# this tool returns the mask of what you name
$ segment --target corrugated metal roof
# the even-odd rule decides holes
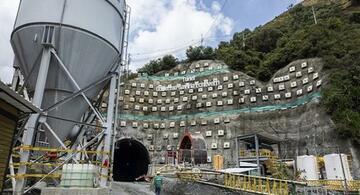
[[[0,99],[4,100],[6,102],[16,108],[22,112],[27,113],[40,113],[41,111],[40,109],[35,106],[30,102],[26,100],[25,99],[2,82],[0,80]]]

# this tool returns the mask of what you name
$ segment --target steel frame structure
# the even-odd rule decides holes
[[[79,132],[75,141],[70,149],[76,149],[85,150],[90,146],[97,145],[97,149],[102,155],[101,159],[103,167],[101,169],[100,187],[108,187],[109,176],[113,155],[117,123],[118,105],[118,101],[120,90],[120,81],[122,70],[128,68],[127,52],[130,23],[130,13],[131,9],[128,5],[126,8],[126,18],[123,31],[123,46],[120,54],[112,66],[113,68],[107,75],[83,88],[80,87],[52,46],[48,44],[43,44],[43,51],[38,57],[41,61],[34,91],[33,97],[30,99],[26,86],[28,79],[23,76],[17,66],[14,66],[15,70],[11,89],[15,90],[20,86],[18,92],[23,94],[26,99],[31,100],[34,105],[41,108],[50,62],[50,58],[55,58],[60,67],[77,90],[69,96],[55,103],[47,109],[42,109],[41,113],[32,114],[29,118],[19,130],[15,138],[21,145],[28,146],[33,145],[35,134],[38,128],[42,126],[54,136],[63,149],[69,149],[63,141],[57,136],[56,132],[46,121],[47,118],[69,121],[79,125]],[[19,195],[30,191],[40,182],[72,160],[75,163],[79,163],[80,156],[78,152],[68,153],[64,161],[59,165],[54,168],[46,175],[30,187],[25,189],[26,180],[23,176],[16,179],[15,175],[23,175],[27,173],[27,168],[26,163],[29,162],[31,151],[20,149],[20,166],[16,174],[13,164],[13,160],[12,156],[10,162],[10,171],[13,194]],[[83,117],[83,121],[74,121],[64,118],[55,117],[47,115],[48,111],[55,109],[79,96],[82,96],[83,101],[87,103],[90,109]],[[85,92],[104,82],[108,82],[109,91],[107,108],[105,118],[86,96]],[[85,137],[85,131],[84,126],[100,128],[102,130],[96,136],[89,141],[83,144]],[[101,124],[97,125],[92,124],[95,117]],[[102,94],[97,101],[101,104]],[[31,75],[36,66],[30,71]],[[33,162],[40,160],[40,157]]]
[[[102,125],[98,126],[103,129],[92,141],[81,147],[83,149],[92,144],[101,136],[104,136],[107,141],[99,144],[103,152],[103,162],[109,161],[109,156],[107,153],[111,153],[111,147],[108,140],[112,138],[113,134],[114,115],[116,116],[114,105],[116,100],[115,92],[120,91],[118,88],[117,79],[120,71],[117,64],[116,68],[103,78],[91,84],[87,87],[81,89],[59,57],[54,49],[48,46],[44,46],[37,82],[32,101],[33,104],[41,108],[42,96],[43,96],[47,77],[47,73],[51,57],[55,57],[59,64],[78,91],[75,92],[71,95],[49,107],[49,109],[42,110],[42,112],[31,115],[25,126],[18,132],[22,134],[21,144],[26,146],[33,145],[34,137],[38,127],[42,126],[54,136],[63,149],[69,149],[61,139],[57,135],[55,131],[46,121],[47,117],[60,120],[69,120],[64,118],[57,118],[46,115],[47,111],[54,109],[70,101],[78,96],[82,96],[84,101],[89,105],[91,111]],[[105,82],[110,82],[107,115],[106,121],[99,111],[93,105],[90,100],[86,97],[84,93],[99,84]],[[17,173],[17,175],[22,175],[27,173],[27,167],[24,163],[30,160],[30,150],[20,150],[20,160],[21,164]],[[12,181],[14,194],[22,194],[27,192],[35,186],[33,186],[23,191],[26,184],[25,178],[20,178],[15,180],[15,182],[13,177]],[[13,84],[15,90],[16,83],[25,84],[23,81],[23,77],[20,73],[20,71],[17,71]],[[74,152],[74,154],[69,154],[63,164],[71,160],[75,163],[79,163]],[[95,126],[90,123],[78,121],[79,122],[73,121],[82,126]],[[105,187],[107,184],[107,177],[101,177],[101,186]],[[73,146],[79,145],[83,137],[80,132],[78,136],[77,141]],[[108,168],[102,168],[101,174],[108,175]],[[12,165],[10,167],[10,171],[11,175],[15,175],[15,171]],[[60,165],[48,173],[51,174],[60,168]],[[26,88],[22,87],[21,90],[24,90],[24,95],[27,94]],[[47,177],[45,176],[38,181],[42,181]]]

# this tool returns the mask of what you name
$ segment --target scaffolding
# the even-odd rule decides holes
[[[256,163],[257,173],[259,175],[265,175],[265,172],[262,166],[263,166],[265,161],[277,159],[280,152],[280,144],[281,140],[278,139],[271,136],[266,136],[262,134],[252,134],[248,135],[236,136],[236,146],[237,162],[237,166],[240,167],[242,162],[251,163]]]

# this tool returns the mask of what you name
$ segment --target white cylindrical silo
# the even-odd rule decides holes
[[[316,157],[312,155],[304,155],[302,156],[297,156],[296,163],[297,167],[297,171],[301,172],[300,173],[300,177],[303,179],[308,180],[318,180],[319,178],[318,165]]]
[[[46,78],[46,86],[45,86],[41,109],[45,110],[60,101],[71,95],[75,92],[107,76],[112,70],[122,51],[125,20],[125,11],[126,7],[125,0],[22,0],[20,4],[13,31],[11,37],[11,41],[17,62],[21,72],[26,79],[27,88],[31,94],[35,91],[38,76]],[[47,112],[47,115],[63,119],[70,119],[78,122],[89,107],[80,95],[70,101]],[[76,133],[72,132],[74,123],[64,121],[58,119],[48,118],[47,122],[53,129],[61,140],[72,139]],[[53,55],[50,60],[49,68],[46,75],[39,75],[40,62],[44,48],[51,48],[61,60],[63,64],[76,82],[79,87],[75,86],[73,81],[60,65],[59,61]],[[90,90],[86,91],[85,94],[90,100],[94,99],[106,83],[104,82],[97,85]],[[50,144],[55,147],[59,145],[55,138],[52,134],[46,133]]]
[[[126,7],[125,0],[21,0],[13,31],[11,35],[11,42],[15,55],[16,60],[33,103],[43,111],[40,118],[40,113],[31,115],[24,128],[22,145],[33,145],[34,134],[38,128],[44,128],[50,146],[67,148],[63,141],[68,140],[74,141],[79,133],[73,129],[78,130],[75,125],[87,120],[84,115],[89,108],[96,114],[101,122],[105,124],[105,120],[94,106],[101,90],[108,84],[110,79],[112,88],[110,94],[115,91],[116,81],[115,77],[121,57],[123,48],[126,20]],[[18,175],[26,174],[27,170],[26,164],[31,156],[31,151],[25,150],[21,152],[20,162],[25,163],[18,168]],[[104,150],[109,151],[110,142],[112,116],[107,118],[106,135]],[[26,180],[22,177],[17,179],[14,194],[22,194]],[[113,113],[112,100],[109,100],[109,116]],[[108,161],[108,155],[103,155],[103,163]],[[102,174],[106,175],[108,168],[102,169]],[[103,177],[101,182],[106,184],[107,177]]]

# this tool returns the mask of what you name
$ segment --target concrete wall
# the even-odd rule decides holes
[[[278,71],[268,83],[263,83],[241,72],[230,70],[223,62],[206,60],[180,65],[169,71],[150,77],[142,77],[131,80],[122,86],[122,95],[120,99],[120,106],[121,114],[118,120],[120,128],[118,138],[125,137],[133,137],[142,142],[148,149],[153,163],[164,163],[167,151],[177,149],[182,136],[187,129],[190,133],[200,132],[206,140],[209,158],[217,153],[225,156],[225,167],[235,166],[237,153],[235,141],[235,136],[257,133],[276,137],[282,141],[280,157],[285,158],[293,158],[297,156],[306,154],[321,155],[336,152],[336,145],[340,145],[342,152],[351,154],[356,158],[358,150],[345,140],[336,139],[337,135],[334,131],[333,123],[320,104],[322,86],[327,82],[326,75],[322,70],[322,63],[320,59],[306,59],[295,61]],[[157,91],[155,87],[172,85],[172,86],[213,81],[217,79],[218,85],[213,87],[198,87],[194,89],[175,89],[167,91]],[[354,160],[353,170],[357,170],[359,160]],[[212,144],[217,144],[217,148],[212,148]]]

